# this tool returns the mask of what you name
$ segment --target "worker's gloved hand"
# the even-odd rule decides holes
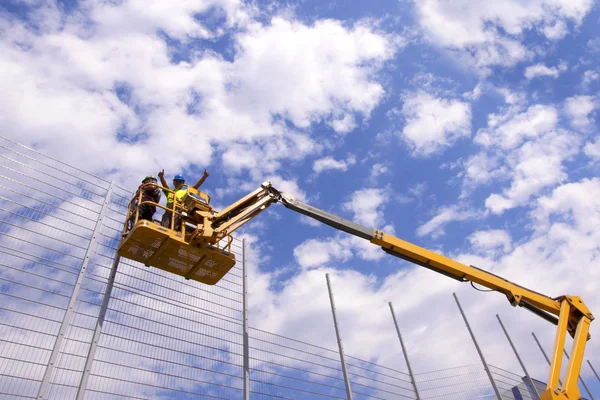
[[[205,168],[203,176],[205,177],[205,178],[209,176],[209,173]]]
[[[160,177],[161,179],[164,178],[164,169],[162,169],[162,170],[158,172],[159,179]]]

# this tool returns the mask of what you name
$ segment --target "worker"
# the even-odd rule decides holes
[[[129,221],[131,229],[135,220],[135,213],[138,206],[138,202],[140,198],[140,191],[141,193],[141,202],[152,202],[158,204],[161,198],[161,192],[158,186],[155,185],[157,181],[156,177],[149,175],[142,180],[142,184],[138,187],[132,209],[131,216]],[[139,206],[138,220],[145,220],[152,221],[156,210],[156,205],[146,203]]]
[[[172,211],[173,209],[174,203],[180,203],[187,192],[188,187],[185,184],[185,177],[181,174],[176,174],[173,179],[173,186],[174,184],[173,192],[163,191],[167,197],[166,209],[161,221],[161,225],[165,227],[171,228]],[[193,187],[197,189],[201,186],[209,175],[208,171],[205,168],[203,175]],[[173,230],[181,230],[181,215],[176,213]],[[164,169],[158,173],[162,186],[166,189],[171,190],[164,177]]]

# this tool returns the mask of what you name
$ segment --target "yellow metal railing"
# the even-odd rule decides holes
[[[129,201],[127,215],[123,228],[123,235],[125,235],[135,227],[139,220],[140,206],[145,205],[154,206],[163,210],[171,213],[169,227],[164,227],[174,231],[180,232],[185,242],[186,234],[186,226],[183,214],[185,207],[178,201],[175,195],[175,191],[164,187],[157,183],[148,183],[142,185]],[[171,193],[175,199],[172,206],[168,207],[152,201],[142,201],[144,189],[151,187],[159,188],[168,197]],[[233,238],[229,233],[226,237],[212,244],[217,248],[231,253],[231,247],[233,242]],[[175,230],[175,219],[177,215],[181,218],[181,223],[179,229]],[[162,224],[162,221],[154,220],[154,218],[151,222]],[[225,243],[221,243],[226,239]],[[210,197],[207,196],[210,202]],[[198,223],[198,221],[193,222]]]
[[[175,197],[175,191],[164,187],[156,183],[148,183],[140,186],[140,187],[129,202],[128,207],[127,217],[124,224],[123,233],[126,233],[136,225],[139,220],[139,214],[140,206],[148,204],[147,205],[155,206],[162,209],[166,212],[171,212],[171,220],[169,225],[167,228],[174,230],[175,224],[175,215],[181,215],[181,209],[180,204],[176,201],[174,201],[172,207],[167,207],[152,201],[142,201],[143,193],[144,189],[150,186],[159,188],[164,193],[168,196],[171,194]],[[181,233],[185,235],[185,224],[181,223]],[[133,213],[136,217],[132,220]],[[129,227],[131,221],[131,228]]]

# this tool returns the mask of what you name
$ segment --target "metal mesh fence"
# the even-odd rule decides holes
[[[0,297],[0,395],[4,398],[41,398],[68,399],[77,397],[88,355],[93,351],[93,362],[87,372],[85,398],[181,398],[194,397],[231,399],[242,398],[242,273],[239,264],[216,286],[205,286],[123,258],[119,261],[108,304],[102,307],[131,192],[6,139],[0,139]],[[241,259],[241,241],[233,243],[233,252]],[[100,330],[100,312],[103,313],[101,332],[92,345],[95,332]]]
[[[254,399],[345,399],[346,390],[339,352],[253,328],[247,331],[248,347],[244,348],[244,266],[241,261],[215,286],[203,285],[115,255],[132,192],[0,136],[0,397],[8,399],[153,399],[157,398]],[[477,364],[414,375],[422,399],[491,399],[495,396],[482,364]],[[410,374],[346,355],[349,382],[354,399],[415,399]],[[492,374],[504,399],[535,399],[521,375],[491,366]],[[231,247],[238,260],[243,259],[243,243],[236,239]],[[248,377],[247,394],[244,383],[246,373]]]
[[[340,363],[339,354],[335,351],[277,335],[257,329],[249,329],[250,372],[251,392],[253,398],[320,399],[345,399],[345,388]]]
[[[428,372],[415,374],[416,380],[422,399],[448,399],[452,400],[467,399],[496,399],[491,384],[482,364],[473,364],[465,366],[450,368]]]
[[[415,399],[415,394],[411,385],[410,376],[406,373],[354,357],[346,355],[346,363],[347,367],[353,394],[355,399]]]
[[[490,365],[490,370],[494,380],[500,391],[503,400],[535,400],[538,398],[531,384],[526,377],[514,373],[501,368]]]

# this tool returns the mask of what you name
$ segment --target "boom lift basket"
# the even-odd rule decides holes
[[[190,279],[209,285],[215,285],[236,263],[235,255],[229,251],[231,240],[229,236],[229,243],[223,248],[219,248],[218,244],[202,243],[196,243],[192,245],[186,241],[186,222],[185,218],[180,232],[162,226],[155,222],[146,220],[138,220],[139,207],[135,204],[151,204],[166,210],[166,208],[156,203],[141,201],[141,194],[135,203],[135,197],[130,204],[129,218],[136,223],[128,230],[128,223],[125,224],[123,237],[118,248],[118,254],[123,257]],[[209,209],[207,196],[199,191],[193,194],[201,203],[200,208]],[[168,210],[177,213],[186,214],[178,210]]]

